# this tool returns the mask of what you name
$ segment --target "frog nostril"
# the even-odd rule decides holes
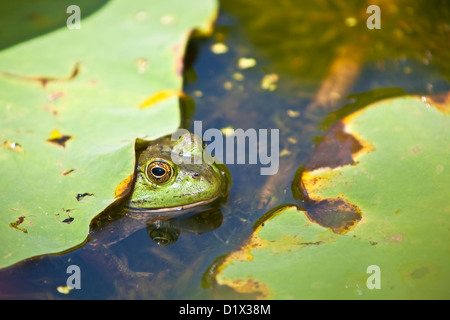
[[[192,176],[193,179],[198,179],[199,177],[199,173],[194,173]]]

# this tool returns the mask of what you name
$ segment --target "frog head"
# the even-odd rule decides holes
[[[227,194],[230,177],[229,173],[225,166],[217,161],[202,161],[205,150],[201,140],[197,135],[186,133],[175,141],[169,135],[155,140],[140,154],[137,163],[134,189],[128,204],[129,209],[135,210],[160,212],[181,210],[209,204]],[[211,154],[208,159],[212,159]]]

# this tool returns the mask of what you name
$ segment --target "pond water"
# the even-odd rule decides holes
[[[304,1],[282,1],[274,7],[271,1],[228,0],[223,3],[212,37],[192,40],[189,45],[186,63],[184,92],[191,98],[183,101],[184,125],[193,130],[195,121],[202,121],[203,132],[210,128],[279,129],[280,149],[279,173],[275,176],[260,175],[261,164],[228,164],[233,181],[228,198],[218,213],[211,215],[209,227],[199,234],[188,224],[183,225],[176,241],[163,247],[152,241],[144,228],[109,248],[130,270],[147,274],[134,281],[118,281],[115,272],[95,262],[88,245],[64,254],[39,257],[0,272],[0,298],[54,299],[157,299],[246,298],[214,284],[212,275],[214,263],[229,252],[238,248],[252,232],[254,223],[268,211],[280,204],[293,203],[302,204],[293,196],[291,185],[297,168],[305,164],[314,149],[315,144],[334,121],[357,109],[380,99],[405,94],[430,94],[443,92],[450,89],[449,45],[449,10],[446,2],[438,1],[420,1],[411,6],[390,4],[382,14],[381,29],[369,30],[366,25],[365,7],[354,1],[321,1],[314,4]],[[67,295],[59,293],[56,288],[65,285],[68,275],[66,271],[69,265],[78,265],[82,273],[81,290],[73,290]],[[345,75],[328,89],[335,95],[320,95],[321,88],[337,74]],[[246,62],[246,67],[238,66]]]

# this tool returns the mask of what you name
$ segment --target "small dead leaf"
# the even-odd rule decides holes
[[[2,143],[2,147],[9,150],[21,153],[25,152],[24,151],[23,147],[18,143],[13,141],[5,141]]]
[[[73,222],[74,218],[72,217],[68,217],[70,218],[67,218],[62,221],[61,222],[69,224],[72,222]]]
[[[68,175],[76,170],[74,169],[69,169],[71,170],[64,171],[61,173],[65,176]]]
[[[25,219],[25,216],[22,215],[21,217],[20,215],[16,221],[9,224],[10,227],[14,229],[22,231],[24,233],[28,233],[27,229],[25,228],[20,228],[19,225],[23,223]]]
[[[84,197],[89,196],[94,196],[94,194],[92,193],[79,193],[75,196],[77,200],[78,201],[79,201],[83,199]]]
[[[62,147],[64,147],[66,146],[66,142],[72,138],[71,136],[61,134],[59,130],[55,129],[50,134],[50,136],[46,141]]]

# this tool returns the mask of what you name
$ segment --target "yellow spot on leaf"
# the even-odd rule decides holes
[[[320,192],[328,186],[335,177],[341,174],[341,172],[335,169],[325,168],[321,168],[311,171],[304,171],[302,174],[302,183],[304,188],[307,192],[310,199],[317,200],[322,200],[324,197],[319,196]]]
[[[444,114],[449,114],[450,112],[450,92],[446,92],[446,93],[439,94],[426,97],[422,97],[421,99],[427,106],[428,107],[434,107]]]
[[[116,199],[124,197],[130,191],[132,187],[133,177],[134,175],[132,174],[123,180],[116,188],[114,192],[114,196]]]
[[[237,279],[229,282],[226,278],[221,280],[220,284],[227,285],[232,288],[237,292],[245,294],[258,294],[257,299],[269,299],[270,292],[267,285],[254,280],[251,276],[246,279]]]
[[[144,101],[139,105],[139,108],[145,108],[150,107],[156,104],[166,100],[174,96],[183,97],[184,93],[180,91],[176,90],[162,90],[152,95]]]

